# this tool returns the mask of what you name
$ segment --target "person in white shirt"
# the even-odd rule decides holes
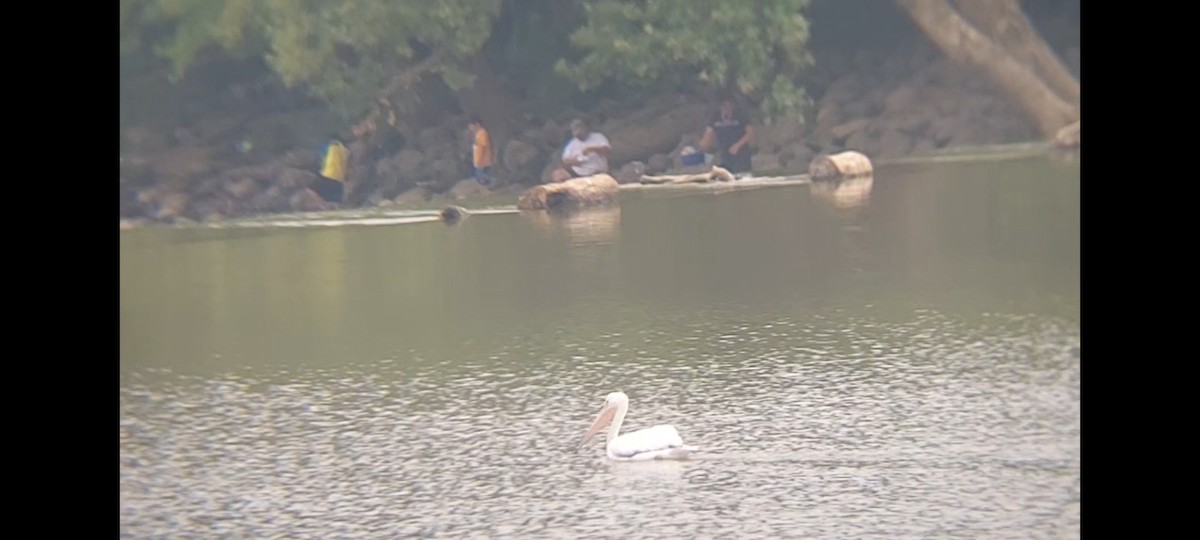
[[[561,182],[571,178],[588,176],[608,172],[608,165],[607,156],[611,149],[608,139],[603,134],[596,132],[591,132],[585,122],[579,119],[574,119],[571,124],[573,137],[564,148],[562,155],[562,165],[552,173],[552,182]]]

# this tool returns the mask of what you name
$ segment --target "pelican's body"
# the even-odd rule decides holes
[[[628,410],[628,398],[623,392],[615,392],[608,395],[603,408],[585,436],[583,443],[585,446],[603,427],[608,426],[606,449],[609,459],[621,461],[639,461],[661,459],[687,459],[697,448],[685,446],[677,430],[672,425],[658,425],[622,435],[619,431]]]

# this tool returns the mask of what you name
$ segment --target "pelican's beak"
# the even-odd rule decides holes
[[[616,411],[616,407],[606,403],[604,407],[592,424],[585,435],[584,439],[580,446],[582,448],[587,445],[596,434],[605,427],[609,425],[612,421]]]

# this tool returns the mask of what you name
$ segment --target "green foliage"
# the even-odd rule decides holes
[[[572,35],[572,43],[586,52],[578,62],[559,61],[557,69],[587,90],[611,81],[629,87],[659,84],[699,84],[724,89],[736,89],[746,94],[764,98],[764,112],[777,115],[802,109],[808,100],[792,79],[813,62],[805,48],[809,33],[808,24],[802,13],[809,0],[761,0],[757,2],[731,2],[727,0],[646,0],[640,1],[597,0],[587,3],[587,23]]]
[[[154,25],[168,22],[171,30],[155,43],[157,53],[170,60],[175,78],[183,75],[205,47],[218,46],[233,54],[261,54],[288,87],[301,87],[326,100],[347,115],[361,113],[394,76],[419,59],[416,48],[441,52],[448,59],[444,64],[429,67],[441,73],[452,87],[470,83],[468,78],[454,67],[455,60],[467,58],[476,53],[490,34],[491,25],[499,9],[501,0],[387,0],[122,0],[123,44],[129,24]],[[134,12],[141,13],[137,21],[127,20]]]

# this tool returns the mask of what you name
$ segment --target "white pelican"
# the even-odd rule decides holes
[[[622,435],[618,434],[628,409],[628,396],[622,392],[613,392],[607,396],[603,408],[585,435],[581,448],[587,445],[600,430],[608,426],[606,449],[609,459],[621,461],[639,461],[661,459],[687,459],[691,453],[697,451],[696,447],[684,446],[681,437],[673,425],[659,425]]]

